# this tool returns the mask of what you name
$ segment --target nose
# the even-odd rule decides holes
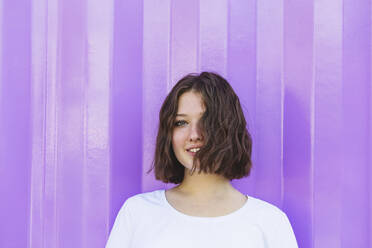
[[[192,141],[202,140],[202,135],[198,129],[197,125],[194,125],[191,127],[189,140]]]

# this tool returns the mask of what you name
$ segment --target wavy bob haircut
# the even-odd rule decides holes
[[[187,92],[192,91],[201,95],[204,105],[205,111],[199,121],[198,126],[203,138],[203,145],[199,151],[194,155],[193,166],[191,171],[192,175],[196,169],[196,161],[199,161],[199,175],[202,171],[205,173],[213,173],[221,175],[230,180],[243,178],[249,176],[252,165],[251,161],[252,141],[251,136],[247,130],[247,124],[240,103],[239,99],[232,88],[226,80],[218,74],[210,72],[203,72],[199,74],[192,73],[187,75],[178,81],[167,96],[162,105],[159,115],[159,122],[154,159],[152,165],[148,173],[155,169],[155,178],[164,182],[178,184],[182,182],[184,177],[185,168],[177,159],[172,147],[172,137],[178,106],[178,101],[181,95]]]

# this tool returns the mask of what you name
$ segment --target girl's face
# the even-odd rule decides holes
[[[203,144],[202,134],[199,131],[197,125],[199,120],[202,116],[205,111],[201,95],[194,92],[190,91],[186,92],[179,97],[178,104],[178,108],[173,130],[172,137],[172,147],[176,157],[180,163],[188,169],[192,170],[193,160],[193,156],[197,151]],[[191,148],[197,148],[195,150]]]

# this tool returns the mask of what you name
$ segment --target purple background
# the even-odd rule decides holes
[[[128,196],[171,186],[155,180],[153,174],[146,175],[152,161],[160,105],[175,82],[186,73],[213,70],[226,77],[240,97],[253,139],[253,170],[250,177],[232,182],[240,191],[275,204],[287,213],[301,248],[372,247],[372,168],[372,90],[371,83],[372,5],[370,0],[291,1],[287,0],[190,0],[186,1],[166,0],[79,1],[75,0],[0,0],[0,247],[28,247],[32,248],[67,247],[103,247],[118,210]]]

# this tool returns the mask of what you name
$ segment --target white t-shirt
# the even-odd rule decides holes
[[[135,195],[127,199],[124,203],[117,216],[105,248],[203,248],[209,247],[218,248],[228,248],[298,248],[295,236],[290,223],[285,213],[275,206],[262,200],[249,196],[245,204],[239,209],[227,215],[215,217],[200,217],[187,215],[180,212],[170,205],[165,196],[165,189]]]

